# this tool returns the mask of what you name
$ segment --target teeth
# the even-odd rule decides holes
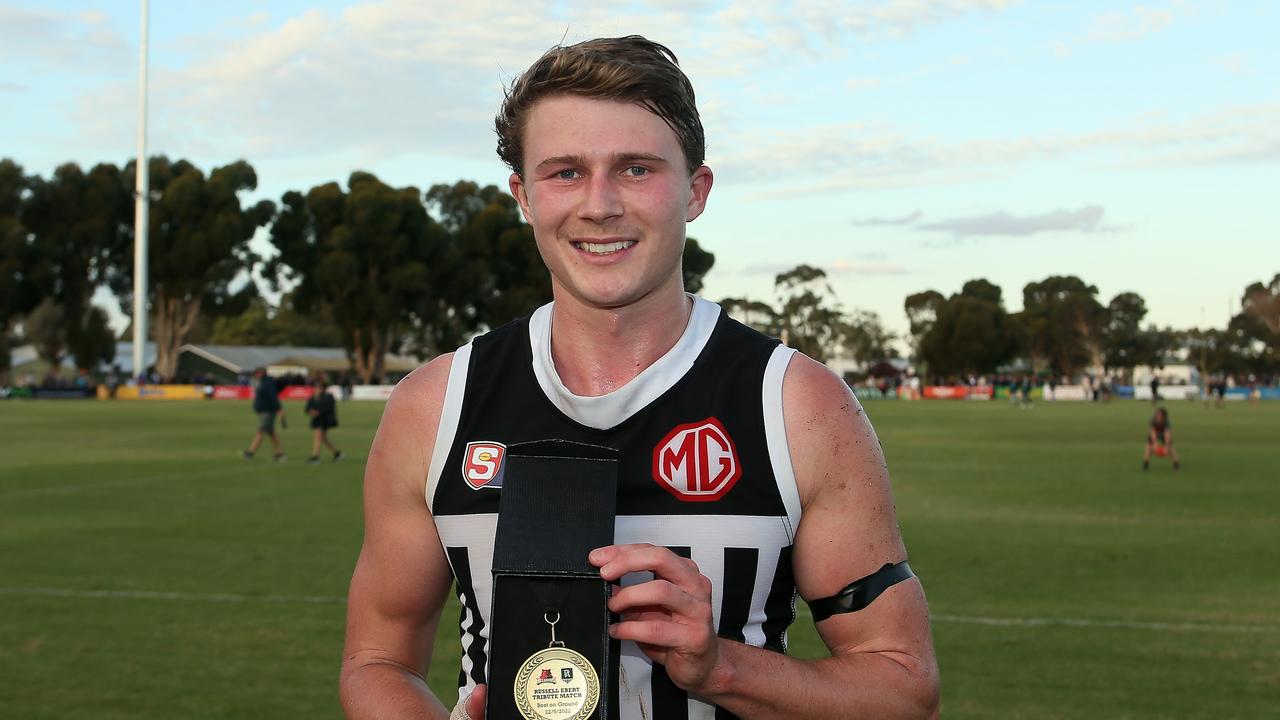
[[[573,243],[575,247],[594,254],[606,254],[626,249],[634,245],[636,241],[626,240],[609,243],[595,243],[577,242]]]

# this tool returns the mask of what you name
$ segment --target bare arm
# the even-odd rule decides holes
[[[939,683],[922,586],[914,578],[893,586],[864,610],[832,616],[817,627],[832,656],[812,662],[717,638],[711,626],[710,584],[692,563],[661,548],[618,546],[592,555],[607,579],[645,568],[668,582],[641,583],[619,592],[610,603],[614,611],[663,607],[666,613],[635,613],[616,626],[615,636],[638,641],[678,685],[748,720],[819,718],[928,718],[937,716]],[[799,591],[807,600],[827,597],[886,563],[907,559],[898,530],[887,470],[876,437],[859,404],[842,381],[818,363],[798,354],[792,360],[784,382],[784,416],[804,513],[796,536],[794,568]]]
[[[425,498],[425,485],[452,355],[438,358],[405,378],[392,393],[374,440],[366,468],[364,490],[365,538],[349,589],[346,637],[340,684],[342,705],[349,720],[447,718],[450,712],[429,690],[423,677],[431,661],[432,642],[451,582],[451,573]]]

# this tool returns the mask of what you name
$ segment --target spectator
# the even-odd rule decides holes
[[[286,458],[274,427],[276,417],[279,416],[282,429],[287,429],[287,421],[284,409],[279,399],[276,381],[266,373],[265,368],[260,367],[253,373],[258,382],[255,392],[252,409],[257,418],[257,427],[249,448],[241,452],[244,460],[252,460],[264,437],[269,438],[274,448],[273,460],[282,461]]]
[[[328,437],[328,430],[338,425],[335,398],[328,391],[323,377],[317,377],[312,384],[313,391],[305,406],[305,411],[311,417],[310,426],[313,432],[312,453],[307,463],[314,464],[319,462],[320,449],[322,445],[332,452],[332,458],[335,463],[343,458],[343,453],[335,447]]]

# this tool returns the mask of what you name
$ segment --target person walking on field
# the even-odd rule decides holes
[[[1167,455],[1171,458],[1174,470],[1180,470],[1180,464],[1178,456],[1172,442],[1171,423],[1169,419],[1167,410],[1163,407],[1159,407],[1149,423],[1143,458],[1143,471],[1148,470],[1151,456],[1153,452],[1160,457]]]
[[[278,415],[282,428],[287,428],[287,420],[285,411],[279,399],[279,392],[275,379],[269,376],[263,367],[254,371],[254,377],[257,381],[252,408],[258,420],[257,429],[248,449],[241,452],[244,460],[251,460],[262,443],[264,436],[270,439],[274,449],[273,460],[282,461],[286,458],[273,426]]]
[[[336,404],[334,396],[328,392],[323,378],[315,378],[312,387],[313,391],[305,406],[306,413],[311,417],[310,426],[313,432],[312,453],[307,463],[314,464],[319,462],[320,449],[322,445],[333,453],[333,462],[341,460],[343,453],[333,445],[327,434],[328,430],[338,425],[336,414]]]

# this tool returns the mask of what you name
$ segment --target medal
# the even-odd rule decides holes
[[[600,690],[598,675],[588,659],[555,638],[555,626],[561,619],[557,609],[544,612],[544,620],[551,628],[551,640],[548,647],[532,654],[522,665],[516,677],[514,688],[516,706],[525,720],[584,720],[592,714],[598,705]]]

